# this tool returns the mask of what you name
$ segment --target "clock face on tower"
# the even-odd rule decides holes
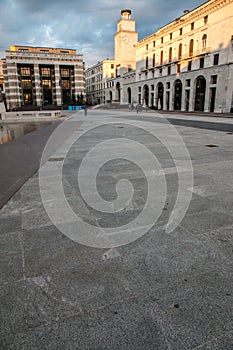
[[[125,44],[127,44],[129,40],[127,35],[124,35],[122,38],[122,42]]]
[[[127,35],[122,35],[124,36],[119,36],[117,40],[120,45],[122,43],[127,44],[129,41],[129,39]]]

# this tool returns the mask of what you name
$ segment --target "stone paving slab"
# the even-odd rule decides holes
[[[87,122],[93,126],[102,120],[116,123],[86,134],[73,144],[67,156],[69,136],[74,140],[80,135],[85,124],[84,116],[78,115],[65,130],[63,142],[59,141],[44,166],[48,171],[41,174],[46,186],[40,194],[39,172],[35,173],[7,203],[0,211],[0,301],[0,349],[40,349],[104,349],[193,350],[231,350],[233,346],[233,269],[233,218],[232,205],[233,184],[232,179],[233,161],[231,157],[233,139],[223,131],[207,130],[181,126],[176,127],[188,148],[193,162],[194,182],[191,188],[184,187],[184,193],[192,194],[191,203],[184,218],[174,231],[166,233],[166,225],[174,207],[178,191],[178,173],[188,173],[186,168],[175,169],[175,159],[169,158],[169,152],[157,141],[138,128],[139,124],[135,120],[135,129],[124,124],[125,112],[88,111]],[[153,167],[149,171],[147,181],[143,177],[143,173],[124,160],[113,161],[101,168],[97,178],[97,186],[101,196],[110,202],[116,198],[116,183],[126,176],[136,188],[131,202],[120,217],[98,211],[85,203],[78,187],[77,171],[85,154],[100,141],[123,136],[123,132],[144,145],[156,156],[162,166],[167,185],[167,194],[160,218],[142,237],[128,244],[113,248],[102,249],[83,245],[70,239],[59,230],[50,219],[42,203],[43,194],[47,193],[50,197],[47,203],[55,218],[55,223],[61,222],[65,226],[73,223],[66,222],[62,198],[57,186],[63,162],[63,187],[68,201],[80,220],[72,224],[79,230],[82,220],[98,228],[120,226],[121,220],[131,220],[141,212],[147,200],[147,182],[156,178]],[[89,187],[94,167],[93,163],[87,168],[85,190],[94,207],[98,202]],[[161,125],[141,119],[140,126],[158,127],[162,131]],[[205,143],[217,143],[220,147],[207,149]],[[162,202],[158,194],[153,205],[159,206]],[[120,154],[123,146],[119,145],[118,149]],[[130,233],[137,233],[138,227]],[[174,142],[170,134],[169,141]]]

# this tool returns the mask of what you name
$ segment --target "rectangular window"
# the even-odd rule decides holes
[[[141,87],[138,87],[138,91],[141,92]]]
[[[70,89],[70,81],[68,80],[62,80],[62,87],[65,89]]]
[[[166,88],[169,89],[170,89],[170,82],[167,82],[166,84]]]
[[[21,76],[30,76],[31,74],[30,67],[21,67],[20,70]]]
[[[61,70],[61,76],[64,77],[69,77],[70,76],[70,72],[69,69],[63,68]]]
[[[191,81],[192,80],[188,79],[186,81],[186,87],[190,87],[191,83]]]
[[[170,75],[171,73],[171,66],[168,66],[167,69],[167,74]]]
[[[183,28],[180,28],[180,37],[183,33]]]
[[[170,33],[170,40],[172,40],[172,33]]]
[[[162,68],[159,69],[159,74],[162,75]]]
[[[43,76],[47,76],[47,77],[51,76],[51,69],[49,68],[44,68],[46,67],[42,68],[41,69],[41,75]]]
[[[204,57],[203,57],[201,58],[200,59],[200,69],[204,68]]]
[[[154,85],[151,85],[151,91],[154,91]]]
[[[217,75],[212,75],[211,78],[211,84],[217,84]]]
[[[190,71],[191,71],[192,67],[192,61],[189,61],[188,64],[187,70]]]
[[[153,42],[153,47],[157,46],[156,45],[156,42],[154,40]]]
[[[31,80],[27,79],[23,79],[22,81],[22,85],[23,89],[31,89],[32,87],[32,85]]]
[[[111,69],[114,69],[114,64],[111,64]]]
[[[148,43],[146,46],[146,50],[148,50]]]
[[[42,80],[42,84],[43,88],[47,89],[51,89],[51,80]]]
[[[161,37],[161,45],[163,42],[163,37]]]
[[[208,22],[208,15],[204,17],[204,24],[207,24]]]
[[[219,63],[219,54],[215,54],[214,56],[214,60],[213,64],[216,65],[220,64]]]
[[[191,25],[191,30],[194,30],[194,22],[192,22]]]
[[[180,64],[177,64],[177,73],[180,73]]]

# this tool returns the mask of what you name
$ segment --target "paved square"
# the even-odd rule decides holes
[[[66,140],[37,171],[0,211],[1,293],[1,310],[0,349],[89,349],[104,349],[213,350],[233,350],[233,210],[233,136],[230,132],[165,124],[164,116],[151,113],[136,114],[126,111],[91,110],[86,117],[80,112],[75,114],[66,127]],[[176,213],[184,215],[171,232],[167,232],[167,224],[180,194],[187,199],[191,199],[188,207],[179,207]],[[95,178],[100,199],[94,192],[92,181],[98,161],[100,167]],[[155,195],[145,211],[145,217],[138,219],[149,199],[154,184]],[[187,162],[183,147],[187,148],[192,162],[193,174]],[[82,167],[84,180],[81,187],[77,173]],[[106,248],[97,248],[100,241],[106,242]],[[83,162],[89,151],[93,151],[87,163]],[[71,207],[72,215],[66,210],[66,202]],[[135,149],[132,141],[144,147]],[[100,143],[105,147],[94,153]],[[62,184],[64,198],[58,188]],[[137,219],[137,227],[129,225]],[[112,159],[106,161],[107,151]],[[157,212],[161,213],[156,220],[154,216]],[[153,156],[157,162],[157,168],[153,163]],[[88,227],[93,228],[93,233],[88,232]],[[80,243],[89,241],[90,245],[84,245]],[[136,160],[143,168],[132,162]],[[143,153],[148,152],[148,159]]]

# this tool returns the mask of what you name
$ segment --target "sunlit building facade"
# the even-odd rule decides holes
[[[107,101],[106,100],[105,92],[108,84],[107,81],[110,78],[115,78],[115,61],[110,59],[106,59],[102,61],[97,63],[97,64],[86,70],[86,91],[87,103],[91,105],[96,104],[103,104]]]
[[[43,107],[51,105],[56,106],[61,106],[69,104],[73,98],[77,98],[77,95],[85,95],[85,72],[83,60],[83,56],[76,53],[76,50],[41,47],[16,46],[11,46],[9,51],[5,51],[5,58],[3,64],[4,87],[7,106],[8,109],[16,109],[25,106],[32,106]]]
[[[135,21],[130,18],[131,10],[122,10],[122,18],[118,22],[115,37],[115,63],[116,67],[120,66],[121,70],[116,70],[116,78],[107,80],[106,93],[106,100],[114,100],[120,104],[139,103],[145,106],[163,110],[218,112],[233,112],[233,0],[210,0],[191,11],[184,11],[183,15],[161,28],[157,32],[137,42],[137,33],[135,29]],[[127,61],[131,50],[130,65]]]

